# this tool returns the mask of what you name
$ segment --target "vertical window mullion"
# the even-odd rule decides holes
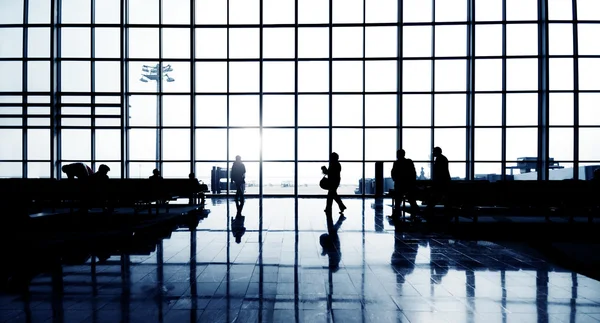
[[[573,179],[579,179],[579,75],[578,71],[579,67],[578,60],[579,60],[578,45],[578,27],[577,4],[577,0],[572,0],[573,38],[573,69],[574,73],[573,78],[573,82],[574,118],[573,125],[574,129],[573,148]]]

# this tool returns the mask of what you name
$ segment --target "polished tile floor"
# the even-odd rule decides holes
[[[323,213],[324,199],[282,199],[247,200],[242,217],[235,217],[235,205],[220,199],[206,201],[212,213],[193,230],[179,229],[162,238],[149,235],[139,241],[134,237],[130,245],[100,258],[84,258],[78,263],[57,265],[35,277],[24,293],[0,292],[0,322],[364,322],[600,322],[600,282],[559,268],[543,260],[486,241],[460,241],[432,234],[395,232],[384,217],[390,213],[389,205],[369,199],[347,199],[346,219],[341,221],[336,213],[329,226]]]

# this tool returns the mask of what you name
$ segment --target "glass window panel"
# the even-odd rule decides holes
[[[34,162],[30,162],[32,163],[27,163],[27,178],[49,178],[51,177],[50,172],[50,163]]]
[[[129,28],[129,58],[158,58],[159,54],[159,32],[158,28]]]
[[[579,128],[579,160],[584,161],[600,161],[600,150],[597,148],[600,144],[600,128]]]
[[[363,104],[363,99],[362,95],[334,95],[332,99],[333,104],[332,108],[333,118],[333,126],[362,126],[363,122],[363,110],[362,112]]]
[[[363,29],[360,27],[333,27],[333,57],[363,57]]]
[[[467,21],[467,1],[463,0],[446,0],[444,1],[437,1],[435,4],[435,22],[456,21]]]
[[[227,126],[227,96],[196,96],[196,126]]]
[[[87,115],[87,116],[91,115],[91,108],[89,107],[78,107],[80,106],[74,107],[70,107],[66,106],[68,107],[61,107],[61,114],[64,115]],[[65,97],[63,97],[62,103],[71,103],[66,100],[65,99],[64,101]]]
[[[573,58],[550,58],[549,63],[549,78],[550,90],[573,90]]]
[[[196,24],[227,24],[227,8],[228,0],[196,0],[195,19]]]
[[[298,135],[297,139],[298,143],[298,160],[322,160],[324,161],[329,160],[329,129],[298,129]]]
[[[95,124],[98,127],[120,127],[121,124],[120,119],[114,118],[103,118],[99,119],[96,119]]]
[[[293,95],[263,95],[263,126],[294,126],[294,111],[295,99]]]
[[[429,26],[407,26],[403,28],[403,36],[402,57],[431,57],[432,53],[431,46],[432,32],[432,28]]]
[[[329,97],[326,95],[298,95],[298,126],[329,126]]]
[[[22,131],[24,130],[18,129],[0,129],[0,137],[3,138],[0,142],[0,159],[11,160],[20,160],[23,158],[22,151]]]
[[[167,70],[172,69],[171,73],[166,71],[163,78],[162,87],[163,92],[190,92],[190,64],[187,62],[167,62],[163,62],[163,69]]]
[[[22,118],[17,118],[19,117],[11,118],[4,117],[0,118],[0,126],[21,126],[23,125],[23,121]]]
[[[403,95],[402,98],[403,102],[402,103],[402,126],[431,126],[431,112],[432,108],[431,101],[431,95]]]
[[[30,118],[28,121],[28,125],[31,126],[46,126],[46,127],[50,126],[50,119],[48,118]]]
[[[190,0],[171,0],[167,1],[162,1],[162,20],[163,24],[190,24]]]
[[[262,145],[263,155],[263,160],[295,160],[294,151],[295,146],[294,135],[294,129],[263,129],[263,133],[262,137],[263,141]]]
[[[263,92],[294,92],[295,86],[295,66],[294,62],[263,62]]]
[[[298,58],[324,58],[329,57],[329,28],[316,28],[298,28]]]
[[[408,129],[404,128],[406,129],[402,129],[402,146],[401,148],[405,150],[406,156],[414,161],[426,161],[430,160],[431,150],[431,129]]]
[[[466,56],[466,39],[467,37],[466,26],[462,25],[451,25],[447,26],[435,26],[435,56],[439,57],[456,56]]]
[[[98,129],[95,133],[95,150],[95,158],[99,160],[121,160],[121,130],[111,129]]]
[[[548,0],[548,14],[550,20],[572,20],[572,10],[573,2],[570,0]]]
[[[600,75],[600,58],[579,58],[579,90],[600,90],[600,78],[597,76]]]
[[[464,161],[466,158],[466,128],[459,128],[457,129],[434,129],[434,147],[439,147],[443,149],[443,154],[447,157],[449,161]],[[457,176],[451,172],[452,177]]]
[[[320,162],[316,163],[306,162],[299,162],[298,165],[298,194],[326,194],[326,191],[322,190],[319,186],[319,182],[323,175],[320,167],[327,164]]]
[[[475,19],[478,21],[502,21],[502,0],[475,0]]]
[[[263,28],[263,58],[294,58],[295,54],[295,32],[293,28]]]
[[[5,75],[9,75],[12,77],[4,77],[0,78],[0,92],[22,91],[22,62],[16,61],[0,61],[0,70],[2,70]]]
[[[397,45],[397,27],[365,27],[365,43],[366,57],[397,57],[398,50]]]
[[[50,28],[28,28],[28,39],[27,56],[32,58],[45,57],[50,57]]]
[[[398,22],[398,1],[394,0],[365,0],[366,4],[366,9],[365,14],[367,23],[375,23]]]
[[[229,158],[232,159],[239,154],[242,158],[242,160],[259,160],[260,144],[260,134],[259,129],[231,129],[229,137]]]
[[[190,58],[190,29],[184,28],[164,28],[163,33],[162,54],[164,58]]]
[[[341,175],[341,183],[337,191],[341,195],[352,195],[356,194],[355,191],[358,187],[358,182],[363,176],[363,167],[362,163],[354,162],[342,162],[341,165],[342,170]]]
[[[227,28],[196,28],[196,58],[227,58]]]
[[[119,0],[104,0],[100,1],[94,1],[95,7],[94,11],[95,17],[95,23],[100,24],[106,23],[107,24],[115,24],[120,23],[121,5]]]
[[[363,0],[332,0],[333,15],[332,15],[333,23],[363,23]]]
[[[89,28],[61,28],[61,57],[90,57],[91,41],[91,32]]]
[[[230,92],[259,92],[259,80],[260,82],[259,73],[259,63],[255,62],[231,62],[229,66],[229,87]]]
[[[153,129],[129,129],[129,156],[130,160],[156,160],[156,146],[157,130]],[[152,174],[151,170],[147,176],[149,176]]]
[[[263,163],[263,194],[294,194],[295,185],[294,180],[294,163]]]
[[[129,0],[129,15],[128,24],[159,24],[159,0]]]
[[[133,95],[129,97],[129,126],[156,126],[158,122],[156,112],[157,114],[157,96],[151,95]]]
[[[452,180],[464,180],[466,176],[466,164],[463,162],[452,162],[450,163],[449,164],[449,172],[451,176]]]
[[[475,40],[475,52],[476,56],[502,56],[502,25],[476,25]]]
[[[66,127],[91,127],[91,119],[87,118],[63,118],[61,121],[61,126]]]
[[[437,60],[435,63],[435,91],[465,91],[466,87],[466,60]]]
[[[91,4],[90,0],[61,0],[61,15],[62,23],[90,23],[91,13]]]
[[[506,20],[537,20],[537,0],[506,0]]]
[[[161,99],[163,100],[162,104],[163,121],[163,126],[190,126],[190,115],[191,111],[190,106],[190,97],[187,95],[166,95]]]
[[[259,24],[259,0],[229,0],[229,24]]]
[[[474,159],[477,161],[498,161],[502,159],[502,130],[498,128],[486,128],[484,129],[475,129],[474,144],[475,148],[474,155]]]
[[[598,104],[600,101],[600,94],[596,93],[579,93],[579,125],[600,125],[600,108]]]
[[[50,91],[50,62],[46,61],[29,61],[28,66],[27,91]]]
[[[119,28],[95,28],[95,51],[94,55],[98,58],[120,58],[121,41],[120,32]]]
[[[163,129],[162,140],[163,160],[190,160],[190,129]],[[186,175],[190,172],[188,171]]]
[[[295,23],[295,0],[263,0],[262,8],[263,20],[263,24],[291,24]]]
[[[61,152],[62,154],[61,159],[66,160],[91,160],[91,130],[85,129],[63,129],[61,133]]]
[[[538,90],[538,59],[508,59],[506,63],[507,75],[507,90],[511,91],[516,90]]]
[[[61,90],[65,92],[89,92],[91,89],[91,75],[90,62],[80,61],[63,61],[61,64]]]
[[[128,66],[129,70],[129,91],[134,92],[159,92],[158,85],[156,81],[157,73],[159,66],[156,62],[129,62]]]
[[[395,160],[397,143],[397,134],[396,129],[365,129],[365,160],[377,161],[378,160]]]
[[[363,136],[362,129],[332,129],[332,151],[337,152],[340,157],[340,160],[363,160],[362,144],[363,146]]]
[[[475,163],[474,167],[475,179],[481,179],[486,180],[488,179],[487,175],[501,175],[502,173],[502,164],[498,163]]]
[[[600,55],[600,44],[597,40],[598,36],[600,33],[600,24],[578,24],[578,46],[579,55]],[[572,47],[563,45],[572,43],[572,32],[570,35],[571,36],[569,39],[565,32],[564,41],[562,45],[568,49]],[[562,28],[564,29],[572,30],[571,25],[564,25],[569,28]],[[558,25],[559,26],[563,26],[562,24]],[[549,25],[553,27],[553,24]],[[552,37],[552,33],[549,35]]]
[[[227,92],[227,62],[196,62],[196,92]]]
[[[397,92],[397,66],[396,61],[365,61],[365,91],[370,92]]]
[[[259,28],[232,28],[229,32],[229,52],[230,58],[259,58]]]
[[[23,24],[23,12],[24,0],[6,0],[1,2],[2,10],[0,13],[0,24]]]
[[[297,0],[298,12],[298,21],[300,24],[321,23],[329,23],[329,4],[327,1],[317,0]]]
[[[414,60],[408,61],[403,61],[403,71],[402,75],[403,79],[403,90],[407,92],[420,92],[431,91],[431,61],[427,60],[418,61]]]
[[[28,23],[50,23],[51,2],[46,0],[28,0]],[[4,11],[3,9],[3,13],[9,14],[16,19],[21,19],[22,15],[17,14],[13,16],[10,10]],[[18,4],[23,2],[19,0],[17,1],[7,1],[13,4]],[[6,20],[4,18],[0,18],[1,22]]]
[[[434,115],[434,126],[466,126],[466,95],[462,94],[435,94]]]
[[[20,107],[14,107],[0,106],[0,115],[13,114],[22,114],[23,109]]]
[[[432,2],[428,1],[416,0],[403,0],[403,22],[432,22]]]
[[[227,129],[196,129],[196,141],[195,158],[198,160],[227,160]]]
[[[121,66],[120,62],[98,62],[93,63],[95,64],[95,92],[121,92]]]
[[[129,163],[129,178],[147,178],[152,175],[153,168],[154,170],[156,166],[156,165],[153,161],[152,163],[146,162],[133,162]]]
[[[577,20],[600,20],[600,3],[595,0],[577,0]]]
[[[214,163],[210,162],[210,163],[203,162],[201,163],[195,163],[195,172],[196,178],[202,181],[208,185],[208,189],[212,191],[211,182],[211,174],[213,167],[219,167],[227,169],[227,163]],[[215,199],[213,203],[218,203],[218,199]],[[212,193],[216,193],[216,189],[215,191]]]
[[[499,94],[475,94],[475,126],[498,126],[502,125],[502,96]]]
[[[549,24],[549,55],[573,55],[573,46],[571,46],[573,43],[573,28],[571,24]],[[581,40],[581,31],[579,31],[579,36]]]
[[[0,48],[0,57],[4,58],[7,57],[21,58],[23,55],[23,28],[0,28],[0,39],[2,39],[3,44]],[[0,23],[2,23],[1,19]]]
[[[302,61],[298,63],[298,88],[300,92],[322,92],[329,91],[329,73],[328,62],[312,61]]]
[[[507,141],[506,154],[508,161],[515,161],[521,157],[537,157],[538,132],[537,128],[510,128],[506,130]]]
[[[365,95],[365,126],[396,126],[397,122],[397,95]]]
[[[549,130],[549,157],[557,161],[568,161],[573,160],[574,142],[574,132],[572,128],[552,128],[552,126]]]
[[[538,28],[537,24],[509,24],[506,26],[507,40],[507,55],[537,55],[538,51]]]
[[[477,59],[475,65],[475,91],[502,91],[502,59]]]
[[[363,82],[362,84],[363,74],[362,76],[363,68],[363,61],[333,61],[333,91],[338,92],[362,92],[363,88]]]
[[[510,126],[535,126],[538,122],[538,97],[536,93],[514,94],[510,93],[506,95],[507,125]]]
[[[22,163],[20,162],[0,162],[0,178],[21,178],[22,176]]]
[[[259,126],[259,103],[259,96],[255,95],[249,96],[230,96],[229,100],[229,118],[230,126]]]

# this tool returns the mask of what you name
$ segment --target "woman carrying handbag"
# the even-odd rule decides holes
[[[340,174],[341,172],[341,166],[339,162],[339,155],[333,151],[330,156],[329,167],[323,166],[321,168],[324,174],[328,176],[322,179],[320,185],[321,187],[326,186],[328,191],[325,212],[330,214],[332,211],[332,206],[334,199],[336,202],[340,210],[340,215],[342,215],[346,207],[337,193],[337,189],[339,186],[341,178]],[[322,182],[327,182],[326,184]]]

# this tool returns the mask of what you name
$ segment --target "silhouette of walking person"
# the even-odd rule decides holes
[[[411,211],[410,211],[412,219],[416,219],[420,210],[415,199],[416,183],[416,170],[413,162],[411,159],[405,158],[405,151],[401,149],[397,151],[397,159],[394,163],[391,172],[391,176],[394,181],[394,197],[395,201],[394,205],[395,207],[391,216],[397,225],[401,213],[402,203],[406,197],[410,205]]]
[[[341,179],[341,165],[339,162],[339,155],[333,151],[330,155],[329,167],[323,166],[321,168],[324,174],[328,175],[328,191],[325,212],[331,214],[333,201],[335,200],[340,210],[340,214],[343,218],[343,211],[347,208],[342,201],[337,192]]]
[[[241,156],[237,155],[235,161],[232,166],[231,173],[231,180],[234,182],[236,191],[235,199],[237,214],[241,215],[245,200],[244,196],[245,184],[245,177],[246,169],[244,165],[241,160]]]
[[[434,147],[432,154],[435,159],[432,170],[432,192],[431,199],[428,204],[427,207],[430,214],[432,213],[435,206],[438,203],[442,200],[448,189],[449,185],[451,181],[451,177],[449,171],[449,164],[448,160],[442,153],[442,149],[439,147]]]
[[[244,235],[246,231],[246,227],[244,225],[245,219],[246,218],[239,213],[238,213],[235,218],[233,217],[232,216],[231,221],[232,233],[235,238],[236,243],[241,243],[241,239],[243,235]]]

